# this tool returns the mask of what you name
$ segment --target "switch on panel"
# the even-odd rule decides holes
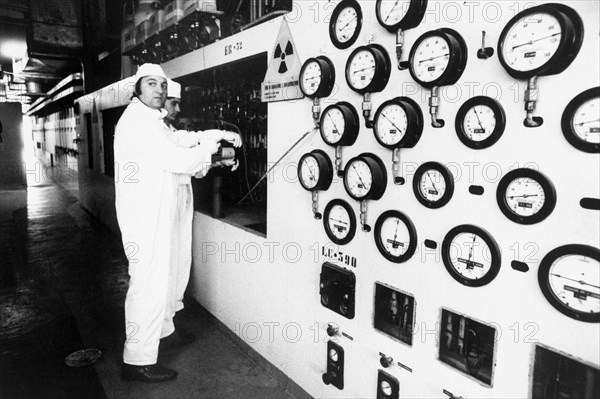
[[[323,382],[327,385],[332,385],[341,390],[344,388],[344,349],[339,345],[331,341],[328,341],[327,350],[327,372],[322,375]]]
[[[354,318],[355,308],[355,275],[351,272],[327,262],[323,264],[320,279],[320,292],[322,305],[349,319]]]
[[[377,399],[399,399],[399,383],[397,379],[389,374],[379,369],[378,375],[377,390]]]

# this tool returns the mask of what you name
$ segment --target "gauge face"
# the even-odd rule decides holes
[[[361,50],[355,54],[350,61],[347,73],[350,85],[353,89],[363,89],[369,85],[373,80],[374,74],[375,76],[376,62],[373,53],[367,50]]]
[[[359,4],[354,0],[343,0],[337,5],[332,14],[330,22],[329,31],[331,41],[337,48],[344,49],[349,47],[355,42],[359,35],[362,25],[362,12]]]
[[[454,228],[448,233],[444,239],[442,246],[442,254],[444,263],[447,270],[454,279],[467,286],[478,287],[487,284],[495,278],[499,271],[501,262],[499,249],[495,241],[488,232],[476,226],[470,225],[462,225]]]
[[[450,61],[450,46],[443,36],[435,35],[424,38],[417,46],[414,57],[411,61],[415,75],[420,80],[424,82],[432,82],[440,78],[447,68]]]
[[[575,244],[571,244],[556,248],[550,252],[542,259],[538,272],[538,280],[543,293],[551,304],[562,313],[577,320],[596,323],[600,322],[600,250],[590,246]]]
[[[378,118],[376,118],[374,129],[379,140],[384,144],[391,146],[398,144],[403,139],[408,127],[408,119],[405,111],[400,104],[391,103],[382,108]]]
[[[388,53],[382,46],[375,44],[358,47],[350,55],[346,64],[346,81],[351,89],[359,93],[376,92],[383,90],[388,82],[391,70],[391,62]]]
[[[329,352],[329,357],[331,361],[336,362],[338,361],[338,352],[334,349],[330,349]]]
[[[381,393],[387,397],[392,395],[393,391],[392,387],[388,381],[384,380],[382,380],[380,384],[380,389]]]
[[[391,210],[383,213],[376,222],[374,238],[378,249],[385,258],[396,263],[401,263],[410,259],[415,253],[417,242],[417,235],[413,222],[404,214],[395,210]]]
[[[497,142],[503,134],[506,123],[505,114],[503,109],[499,102],[489,97],[481,96],[477,96],[468,100],[462,105],[457,114],[456,119],[455,126],[458,137],[462,143],[473,149],[481,149],[489,147]]]
[[[330,240],[338,245],[342,245],[346,244],[352,240],[355,234],[356,228],[356,220],[354,212],[348,203],[340,199],[334,199],[326,207],[324,213],[324,225],[325,231]]]
[[[444,165],[434,162],[427,162],[420,166],[415,173],[413,181],[413,191],[418,201],[425,206],[433,209],[442,207],[449,202],[453,194],[454,188],[454,179],[452,174]]]
[[[579,150],[590,153],[600,153],[600,87],[596,87],[587,90],[579,94],[568,104],[563,113],[561,121],[562,132],[569,143]]]
[[[506,36],[502,50],[502,54],[505,61],[509,67],[517,71],[529,71],[534,70],[542,66],[552,58],[558,49],[561,37],[562,31],[560,23],[554,16],[547,13],[537,13],[524,16],[513,23],[508,30]]]
[[[555,190],[551,182],[541,173],[531,169],[522,168],[511,171],[504,176],[499,183],[497,190],[497,202],[502,212],[510,219],[515,222],[522,224],[532,224],[537,223],[545,219],[553,210],[556,203],[556,195]]]
[[[333,146],[342,145],[352,145],[355,141],[357,137],[359,129],[359,118],[357,112],[351,104],[344,102],[340,102],[329,106],[322,113],[319,126],[321,135],[325,143]]]
[[[311,98],[316,97],[318,98],[325,97],[331,94],[335,80],[335,69],[332,62],[327,57],[321,56],[308,59],[303,65],[300,72],[300,87],[303,94]]]
[[[376,16],[379,24],[391,32],[395,32],[399,30],[405,30],[413,28],[419,25],[422,20],[427,7],[427,0],[377,0],[376,5]]]
[[[344,179],[346,187],[350,194],[354,198],[365,198],[371,189],[373,178],[370,167],[364,160],[357,159],[347,165]]]
[[[540,76],[560,73],[569,66],[579,51],[583,37],[583,24],[579,15],[571,8],[563,4],[556,4],[550,3],[526,9],[511,19],[502,31],[498,44],[498,52],[501,64],[512,77],[519,79],[527,79],[533,76]]]
[[[323,150],[315,150],[310,153],[305,154],[300,158],[298,170],[298,177],[301,184],[307,191],[323,190],[327,190],[331,184],[333,177],[333,168],[329,157]]]

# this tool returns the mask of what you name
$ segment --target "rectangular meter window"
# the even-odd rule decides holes
[[[439,350],[439,360],[467,374],[488,385],[492,386],[492,374],[494,362],[494,355],[496,330],[492,327],[459,314],[454,313],[442,308],[442,317],[440,329]]]
[[[375,283],[375,296],[374,327],[378,330],[391,336],[409,345],[412,345],[413,327],[414,323],[415,305],[414,297],[408,294],[403,293],[380,283]]]

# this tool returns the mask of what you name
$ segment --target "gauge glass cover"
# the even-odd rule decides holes
[[[540,183],[532,178],[525,177],[521,177],[513,180],[508,184],[506,192],[506,202],[509,207],[515,214],[524,217],[534,216],[543,206],[545,202],[545,195],[544,190]]]
[[[338,48],[345,49],[351,46],[358,38],[362,25],[362,11],[358,2],[354,0],[342,0],[335,8],[331,17],[329,28],[329,33],[332,43]]]
[[[347,183],[346,187],[354,197],[361,198],[366,196],[369,192],[371,188],[373,176],[370,168],[368,164],[362,160],[358,159],[353,161],[347,171],[344,177]]]
[[[600,145],[600,97],[595,97],[586,101],[577,108],[574,113],[571,124],[577,138],[584,142]]]
[[[325,231],[330,240],[336,244],[341,245],[346,244],[352,240],[355,234],[356,228],[356,221],[354,212],[351,207],[347,202],[340,199],[334,199],[328,203],[324,211],[324,215],[323,220]]]
[[[327,143],[333,145],[337,144],[342,137],[345,127],[345,121],[344,116],[341,110],[337,108],[330,108],[324,112],[326,113],[322,119],[324,121],[321,125],[321,130]]]
[[[336,350],[334,349],[330,349],[329,352],[329,357],[333,362],[337,362],[338,360],[338,354]]]
[[[380,387],[381,391],[386,397],[391,395],[393,391],[391,386],[389,382],[385,380],[383,380],[382,382],[381,380]]]
[[[417,241],[417,234],[413,223],[406,215],[399,211],[391,210],[381,214],[376,223],[374,236],[377,248],[384,257],[390,261],[397,263],[407,262],[415,253]]]
[[[301,171],[300,175],[305,187],[308,189],[313,189],[317,184],[319,180],[320,176],[320,171],[319,167],[318,162],[313,156],[308,156],[303,159],[301,166]]]
[[[422,82],[431,82],[439,78],[445,71],[448,66],[450,59],[450,54],[449,45],[443,37],[435,35],[427,37],[419,43],[412,60],[414,73]]]
[[[348,68],[349,84],[355,89],[363,89],[369,85],[373,80],[376,69],[376,61],[372,52],[367,50],[361,50],[355,54],[350,63]]]
[[[303,92],[308,96],[313,95],[318,90],[322,80],[322,73],[320,64],[316,61],[312,61],[307,63],[303,71],[301,79],[301,83]]]
[[[426,162],[417,169],[413,178],[413,190],[416,197],[419,202],[426,207],[434,209],[439,208],[447,204],[453,196],[454,186],[454,178],[451,172],[443,165],[436,162]]]
[[[424,171],[424,172],[419,180],[419,190],[421,197],[429,201],[434,202],[438,201],[445,195],[446,191],[446,181],[444,177],[439,170],[433,169],[429,169]]]
[[[394,103],[390,103],[383,108],[379,114],[374,128],[377,135],[381,142],[388,145],[394,145],[401,141],[406,133],[408,126],[408,119],[405,110],[399,105]]]

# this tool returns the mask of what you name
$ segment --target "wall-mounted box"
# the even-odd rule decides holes
[[[152,13],[148,19],[148,37],[158,34],[164,27],[165,10],[159,9]]]
[[[121,52],[126,53],[134,48],[136,43],[135,40],[135,27],[131,24],[126,26],[122,29],[121,38]]]
[[[216,0],[187,0],[184,4],[184,16],[187,16],[195,12],[213,13],[217,13],[217,7]]]
[[[184,14],[184,0],[173,0],[166,5],[164,9],[165,15],[164,14],[163,30],[176,24],[183,18]]]
[[[354,318],[355,312],[355,275],[350,271],[336,266],[327,262],[323,264],[320,276],[320,286],[321,304],[326,307],[343,316],[350,319]]]
[[[135,30],[135,42],[136,44],[140,44],[144,42],[149,36],[148,32],[149,30],[149,20],[147,19],[136,25]]]

